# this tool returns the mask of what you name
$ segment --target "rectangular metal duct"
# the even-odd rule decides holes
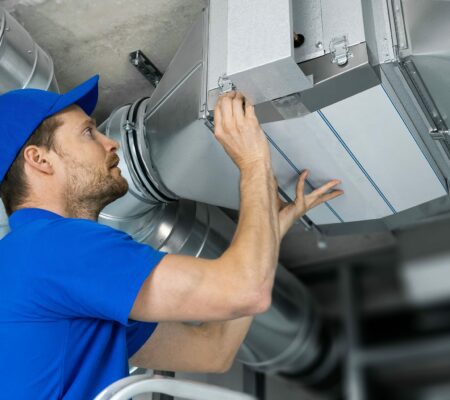
[[[281,97],[312,87],[313,83],[311,77],[307,77],[298,67],[294,58],[293,35],[292,5],[290,0],[278,0],[275,8],[273,0],[210,0],[209,48],[210,54],[214,57],[219,54],[218,60],[211,58],[208,70],[209,82],[208,90],[219,87],[220,80],[229,80],[243,92],[255,104]]]
[[[334,177],[342,179],[345,196],[330,201],[327,207],[332,213],[315,211],[310,216],[315,223],[319,224],[365,220],[384,217],[447,194],[445,187],[431,167],[381,85],[372,88],[306,116],[262,125],[277,151],[285,158],[288,165],[278,166],[279,157],[275,156],[276,164],[275,168],[280,171],[278,176],[281,187],[290,195],[294,196],[298,171],[307,168],[311,170],[309,183],[315,188]]]
[[[388,217],[447,194],[448,162],[442,149],[429,135],[426,118],[398,63],[393,58],[395,47],[388,4],[375,1],[345,0],[336,4],[330,1],[272,1],[255,2],[253,13],[239,2],[211,0],[210,5],[186,39],[154,94],[147,111],[147,140],[154,164],[164,184],[178,196],[234,209],[239,207],[238,171],[214,137],[211,113],[218,95],[233,85],[239,90],[244,90],[257,104],[256,109],[271,145],[274,170],[282,192],[292,200],[299,172],[305,168],[310,169],[309,189],[315,188],[331,178],[340,178],[345,195],[311,211],[308,216],[318,225],[371,220]],[[300,29],[302,20],[305,24],[305,49],[292,52],[292,37],[286,29]],[[269,27],[276,46],[283,50],[277,56],[267,31]],[[258,34],[265,41],[266,46],[255,43]],[[237,20],[241,21],[239,31],[235,30]],[[289,64],[289,73],[280,73]],[[254,55],[250,43],[259,50]],[[292,84],[292,92],[287,91],[288,83]],[[311,77],[315,85],[307,87]]]

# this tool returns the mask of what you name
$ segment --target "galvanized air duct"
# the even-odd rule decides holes
[[[54,68],[52,59],[35,43],[29,34],[4,8],[0,7],[0,94],[12,90],[22,88],[35,88],[59,92],[58,86],[54,73]],[[7,217],[2,203],[0,199],[0,238],[4,236],[9,230]]]
[[[147,187],[144,175],[155,173],[144,169],[144,165],[136,163],[136,154],[144,151],[139,143],[147,99],[141,99],[133,104],[118,108],[99,129],[107,135],[121,143],[120,154],[121,161],[119,166],[123,174],[129,181],[130,189],[126,196],[106,207],[100,215],[99,222],[126,231],[137,240],[164,251],[212,259],[221,255],[229,245],[235,230],[235,223],[217,207],[182,199],[174,202],[172,194],[163,187]],[[279,265],[273,292],[273,303],[268,312],[257,316],[239,353],[238,359],[245,364],[260,371],[296,375],[319,372],[321,378],[336,366],[336,352],[331,350],[330,344],[336,342],[326,341],[324,334],[324,329],[311,299],[304,286],[283,267]],[[164,202],[158,201],[167,196]]]
[[[212,113],[218,95],[236,87],[254,102],[259,119],[270,143],[273,170],[285,199],[293,199],[299,172],[307,167],[311,172],[305,190],[310,190],[333,178],[340,178],[345,194],[309,211],[307,216],[310,222],[324,232],[345,232],[372,229],[389,229],[422,218],[418,206],[447,197],[450,162],[440,143],[432,140],[430,133],[447,135],[445,126],[429,127],[396,62],[386,2],[351,0],[334,1],[260,0],[209,0],[208,5],[192,27],[150,99],[139,104],[140,123],[129,122],[126,128],[132,166],[143,192],[154,198],[181,198],[233,209],[239,209],[239,171],[214,137]],[[304,46],[293,49],[293,34],[297,30],[307,37]],[[416,212],[412,218],[399,219],[397,215],[414,208]],[[449,91],[439,90],[440,98]],[[420,38],[418,43],[429,43]]]
[[[18,88],[36,88],[58,92],[59,90],[54,74],[54,68],[52,59],[44,52],[40,46],[36,44],[29,34],[5,9],[0,7],[0,94]]]

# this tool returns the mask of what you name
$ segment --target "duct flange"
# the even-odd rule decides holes
[[[145,140],[144,123],[144,118],[149,98],[142,98],[130,105],[126,105],[115,110],[107,121],[98,128],[108,136],[121,143],[122,147],[119,152],[121,160],[120,169],[125,172],[130,185],[130,190],[134,197],[142,199],[146,203],[152,204],[162,202],[168,203],[179,198],[175,195],[162,184],[157,173],[152,167],[152,163],[149,154],[148,144]]]

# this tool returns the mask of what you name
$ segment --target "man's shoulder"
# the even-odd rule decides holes
[[[95,221],[77,218],[64,218],[54,221],[52,221],[42,229],[45,235],[53,238],[57,242],[61,239],[68,239],[74,241],[81,241],[84,243],[90,243],[105,240],[132,240],[132,238],[126,233]]]
[[[86,219],[78,218],[62,218],[55,221],[53,225],[49,225],[49,228],[58,229],[70,229],[76,231],[88,232],[90,231],[108,233],[114,233],[126,235],[126,233],[118,230],[109,226],[102,224],[96,221]]]
[[[32,247],[37,246],[43,248],[62,247],[67,249],[83,244],[94,243],[99,241],[132,240],[132,238],[126,233],[91,220],[76,218],[60,218],[51,220],[43,219],[36,220],[22,226],[18,229],[14,229],[6,235],[0,243],[10,247],[13,243],[18,242]]]

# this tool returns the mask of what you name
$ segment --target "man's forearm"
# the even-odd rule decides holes
[[[194,328],[200,337],[203,337],[203,342],[198,350],[204,353],[205,360],[209,357],[203,368],[204,372],[226,372],[231,366],[241,345],[245,338],[253,321],[253,317],[243,317],[237,319],[220,322],[208,322]]]
[[[252,162],[241,168],[241,179],[240,183],[241,197],[240,215],[236,231],[229,249],[221,256],[228,262],[224,264],[233,269],[232,273],[235,280],[242,284],[246,285],[248,290],[254,290],[260,294],[265,292],[270,296],[279,253],[280,235],[278,217],[278,200],[275,181],[269,159]]]
[[[173,371],[194,372],[224,372],[229,369],[241,344],[245,338],[253,320],[252,316],[221,322],[206,322],[197,327],[178,322],[160,323],[155,332],[136,354],[129,360],[132,365],[144,368]]]

